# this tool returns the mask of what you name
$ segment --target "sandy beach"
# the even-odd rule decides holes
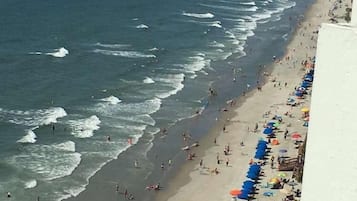
[[[278,145],[269,144],[271,148],[268,158],[275,157],[274,161],[266,160],[266,165],[261,167],[265,174],[261,178],[260,182],[257,186],[258,190],[254,197],[258,200],[283,200],[290,191],[298,189],[303,190],[300,183],[294,186],[286,185],[281,189],[270,189],[265,185],[273,178],[281,178],[292,179],[292,170],[279,174],[277,158],[281,154],[280,149],[286,150],[283,156],[289,158],[297,157],[298,153],[297,146],[291,135],[298,132],[304,140],[308,129],[304,125],[304,118],[301,109],[310,106],[310,95],[306,95],[304,99],[297,99],[298,104],[294,107],[287,105],[287,99],[294,95],[294,88],[300,84],[307,68],[302,65],[302,61],[312,62],[316,50],[317,32],[322,22],[329,22],[329,11],[334,7],[335,1],[317,0],[307,12],[286,49],[284,58],[276,58],[271,67],[267,67],[266,80],[261,90],[253,89],[247,93],[245,97],[240,98],[234,106],[227,105],[228,112],[223,112],[222,117],[217,120],[217,124],[208,137],[201,142],[201,146],[195,149],[196,156],[193,160],[186,163],[172,181],[161,191],[157,195],[157,200],[181,201],[200,200],[212,201],[217,200],[231,200],[232,196],[229,193],[231,189],[241,189],[242,184],[246,179],[246,175],[249,168],[249,163],[253,158],[255,163],[257,161],[254,157],[258,139],[268,140],[262,132],[264,125],[276,115],[283,117],[275,138],[279,141]],[[336,3],[335,15],[340,16],[344,15],[346,5],[350,7],[350,2],[342,1],[342,3]],[[229,147],[228,155],[223,154],[228,145]],[[343,18],[336,17],[337,21],[344,22]],[[254,131],[257,123],[258,129]],[[285,138],[283,132],[287,132]],[[219,165],[217,159],[221,160]]]

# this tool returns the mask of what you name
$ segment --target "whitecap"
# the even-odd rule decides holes
[[[55,52],[47,53],[46,54],[46,55],[50,55],[54,57],[60,58],[64,57],[69,54],[69,51],[63,47],[62,47],[58,49],[55,49]]]
[[[37,137],[35,133],[34,134],[33,130],[26,130],[26,135],[21,138],[22,139],[17,140],[18,143],[35,143],[37,141]]]
[[[11,164],[15,164],[25,170],[29,170],[33,173],[35,173],[36,177],[42,180],[52,180],[60,178],[66,176],[71,175],[75,168],[80,164],[82,154],[75,152],[75,143],[72,141],[66,141],[66,142],[54,144],[47,145],[39,144],[35,144],[32,146],[23,146],[23,153],[14,156],[10,158],[8,162]],[[31,184],[32,185],[34,184],[33,180]]]
[[[53,147],[57,150],[59,150],[71,152],[75,152],[75,143],[72,141],[67,141],[65,142],[53,145]]]
[[[254,1],[250,2],[240,2],[240,4],[245,5],[250,5],[255,6],[256,5]]]
[[[88,138],[93,136],[94,135],[94,131],[99,129],[100,128],[99,125],[101,122],[99,118],[95,115],[92,115],[91,117],[83,119],[71,120],[67,121],[70,125],[72,130],[71,133],[73,135],[76,137],[81,138]]]
[[[173,89],[168,91],[157,93],[156,96],[162,99],[173,95],[180,91],[184,88],[184,85],[181,83],[184,81],[185,77],[186,76],[182,73],[178,74],[171,74],[165,75],[161,77],[155,77],[155,80],[159,82],[160,82],[161,86],[169,87]]]
[[[150,27],[144,24],[139,24],[141,25],[136,26],[136,28],[141,29],[147,29]]]
[[[148,77],[146,77],[143,81],[143,83],[148,84],[155,83],[155,82],[152,78]]]
[[[48,125],[54,123],[56,123],[58,118],[61,118],[67,116],[66,112],[63,108],[59,107],[51,107],[53,108],[34,110],[23,111],[19,110],[9,110],[0,108],[0,115],[8,121],[8,122],[21,125],[31,126],[35,126]]]
[[[134,51],[118,51],[110,50],[96,49],[92,51],[95,53],[99,53],[105,55],[113,56],[117,56],[129,58],[156,58],[156,56],[152,54],[145,54],[140,52]]]
[[[220,21],[215,21],[210,23],[209,22],[209,26],[213,27],[222,28],[222,26]]]
[[[36,55],[42,55],[44,53],[37,51],[35,52],[30,52],[27,54]]]
[[[195,72],[199,71],[206,67],[209,67],[210,63],[210,61],[209,59],[205,59],[205,55],[201,53],[199,53],[195,55],[197,56],[193,56],[188,58],[189,64],[187,64],[183,65],[184,71],[188,73],[195,74]]]
[[[216,42],[218,41],[214,41],[210,43],[209,46],[212,47],[223,48],[226,46],[224,44],[220,43]]]
[[[124,44],[105,44],[98,42],[99,43],[95,43],[94,45],[99,47],[110,48],[114,48],[112,49],[117,48],[126,48],[131,46],[132,45]]]
[[[156,51],[160,50],[156,47],[152,47],[154,48],[149,49],[149,51]]]
[[[105,98],[99,99],[102,101],[107,102],[112,105],[115,105],[121,102],[121,101],[120,99],[116,97],[111,95],[111,96]]]
[[[37,181],[34,179],[28,181],[24,183],[26,184],[23,184],[26,186],[23,188],[28,189],[33,188],[37,186]]]
[[[191,17],[200,18],[212,18],[215,16],[211,13],[201,13],[203,14],[197,13],[189,13],[183,12],[182,15]]]

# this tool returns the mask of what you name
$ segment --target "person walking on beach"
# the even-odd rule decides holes
[[[117,185],[116,183],[116,192],[118,193],[119,192],[119,188],[120,188],[118,183]]]
[[[139,167],[138,162],[138,160],[135,160],[134,163],[134,167],[137,168]]]
[[[227,158],[226,161],[226,165],[228,168],[229,164],[229,158]]]
[[[164,170],[164,163],[162,162],[160,167],[161,167],[162,170]]]
[[[168,161],[168,166],[171,166],[172,164],[172,160],[170,158]]]
[[[199,165],[202,169],[203,165],[203,160],[201,159],[199,163]]]
[[[214,140],[214,144],[217,145],[217,141],[215,137]]]

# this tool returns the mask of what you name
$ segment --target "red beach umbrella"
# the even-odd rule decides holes
[[[241,190],[239,189],[232,189],[230,192],[230,193],[232,196],[236,196],[241,194]]]
[[[291,137],[293,140],[297,140],[301,138],[302,136],[298,133],[293,133],[291,136]]]

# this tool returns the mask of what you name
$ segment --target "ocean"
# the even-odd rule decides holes
[[[161,134],[160,130],[166,128],[169,133],[181,133],[188,129],[185,124],[174,131],[170,130],[181,122],[199,114],[206,115],[223,107],[226,101],[240,95],[251,87],[255,87],[261,73],[274,55],[281,56],[288,41],[307,7],[313,1],[273,0],[199,0],[193,1],[153,0],[51,1],[37,1],[2,0],[0,8],[1,17],[0,24],[0,158],[0,196],[11,192],[13,200],[34,200],[38,195],[43,200],[58,201],[77,196],[86,189],[90,178],[109,162],[124,154],[129,148],[145,157]],[[209,87],[217,90],[218,96],[212,100],[208,93]],[[150,175],[153,165],[149,161],[146,165],[146,173]],[[131,159],[122,163],[132,163]],[[169,151],[180,152],[176,149]]]

